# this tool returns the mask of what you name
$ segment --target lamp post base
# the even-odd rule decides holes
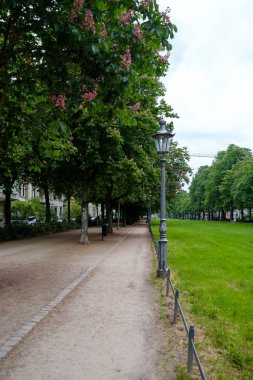
[[[157,269],[157,277],[164,278],[164,273],[162,269]]]

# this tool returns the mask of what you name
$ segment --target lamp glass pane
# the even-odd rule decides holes
[[[168,150],[168,138],[164,137],[163,140],[163,146],[162,150],[163,152],[167,152]]]
[[[169,151],[172,140],[172,138],[171,136],[168,140],[168,151]]]
[[[159,147],[160,147],[159,151],[162,152],[163,150],[163,140],[161,137],[159,140]]]
[[[159,152],[159,140],[155,139],[155,144],[157,152]]]

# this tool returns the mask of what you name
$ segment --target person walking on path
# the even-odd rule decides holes
[[[116,231],[101,242],[98,228],[91,229],[91,245],[82,247],[75,242],[79,231],[70,231],[48,236],[1,244],[0,263],[0,290],[2,295],[0,303],[0,380],[40,380],[44,379],[75,380],[79,379],[96,380],[128,379],[137,380],[174,379],[172,362],[162,366],[160,354],[167,346],[162,330],[156,293],[151,284],[152,256],[150,241],[146,225],[139,224]]]

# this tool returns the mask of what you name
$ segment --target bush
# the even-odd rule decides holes
[[[53,221],[49,223],[41,223],[28,225],[27,223],[22,223],[22,222],[9,225],[4,227],[0,227],[0,241],[16,240],[28,237],[37,236],[46,234],[51,233],[63,231],[69,229],[75,229],[80,228],[80,224],[74,221],[66,222]]]

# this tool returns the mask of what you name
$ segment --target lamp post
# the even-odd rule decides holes
[[[163,273],[164,269],[163,269],[166,263],[167,251],[166,224],[166,202],[165,179],[165,166],[166,160],[165,156],[169,151],[171,142],[174,135],[165,128],[166,124],[166,120],[161,120],[159,124],[160,124],[160,130],[153,134],[154,139],[157,152],[161,157],[160,161],[161,163],[161,185],[160,208],[160,236],[159,240],[158,261],[158,265],[157,276],[163,277]]]

